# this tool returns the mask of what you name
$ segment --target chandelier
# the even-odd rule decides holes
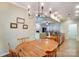
[[[59,18],[60,19],[63,17],[57,13],[59,12],[56,12],[52,13],[52,8],[49,8],[48,13],[46,12],[44,12],[44,3],[42,3],[38,2],[38,7],[37,14],[31,14],[31,10],[30,12],[31,8],[31,6],[29,5],[27,6],[28,14],[29,17],[35,16],[34,17],[36,16],[39,17],[48,17],[57,21],[60,22]]]
[[[39,17],[45,15],[47,14],[44,14],[44,3],[42,3],[38,2],[38,13],[35,15]],[[27,6],[28,16],[31,16],[31,10],[30,12],[31,6],[29,5]],[[52,8],[49,8],[49,14],[50,16],[52,12]]]

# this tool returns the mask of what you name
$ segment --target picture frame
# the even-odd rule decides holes
[[[25,22],[25,19],[23,18],[17,17],[16,22],[22,24],[26,23]]]
[[[23,29],[28,29],[28,25],[24,24],[23,25]]]
[[[17,26],[17,23],[10,23],[10,28],[15,28],[16,30]]]

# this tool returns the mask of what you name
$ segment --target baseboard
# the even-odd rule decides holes
[[[0,56],[5,56],[6,55],[10,53],[8,52],[0,51]]]

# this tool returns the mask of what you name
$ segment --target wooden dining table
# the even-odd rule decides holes
[[[52,51],[57,48],[58,44],[56,41],[49,39],[38,39],[40,40],[35,40],[27,42],[26,41],[18,45],[17,45],[15,50],[17,51],[17,55],[20,57],[41,57],[46,55],[47,54],[46,51]]]

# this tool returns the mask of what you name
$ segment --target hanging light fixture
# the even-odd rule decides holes
[[[29,4],[28,7],[27,5],[28,11],[29,11],[31,7]]]
[[[54,12],[54,14],[52,14],[52,8],[49,8],[49,10],[48,13],[44,13],[43,11],[44,11],[44,3],[40,3],[40,2],[38,2],[38,13],[35,14],[35,16],[39,17],[42,16],[43,17],[47,16],[47,17],[51,17],[53,19],[53,18],[56,19],[56,21],[60,22],[58,19],[60,19],[61,17],[57,11]],[[28,10],[28,16],[32,16],[30,9],[31,9],[31,6],[29,5],[27,6],[27,10]],[[76,11],[76,13],[79,11]],[[40,9],[41,6],[41,9]],[[48,15],[50,15],[48,16]],[[41,11],[41,12],[40,11]],[[44,13],[44,14],[43,13]],[[49,13],[49,14],[48,13]],[[47,24],[48,24],[48,23]]]
[[[49,12],[51,15],[52,11],[52,8],[49,8]]]
[[[37,14],[39,18],[40,16],[40,2],[38,2],[38,14]]]
[[[41,3],[42,14],[43,14],[44,4],[45,3]]]
[[[28,10],[28,16],[30,16],[30,10],[31,6],[29,5],[27,6]]]
[[[49,8],[49,16],[51,16],[52,10],[52,8]]]
[[[28,11],[28,16],[30,16],[30,11]]]

